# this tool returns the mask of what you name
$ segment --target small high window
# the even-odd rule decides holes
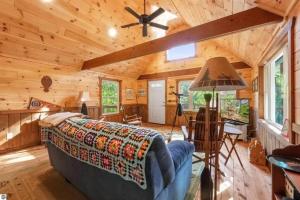
[[[196,47],[195,43],[190,43],[192,44],[188,44],[175,47],[168,50],[167,51],[166,55],[167,59],[167,61],[171,61],[183,59],[188,58],[195,57],[196,55]]]

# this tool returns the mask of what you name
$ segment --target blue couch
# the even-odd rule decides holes
[[[49,142],[47,145],[51,164],[71,183],[87,196],[90,200],[183,200],[190,184],[192,169],[192,154],[194,151],[194,146],[188,142],[182,141],[174,141],[166,145],[162,137],[156,137],[154,140],[146,158],[146,169],[147,189],[145,190],[141,188],[135,183],[127,181],[116,175],[84,163],[67,155]]]

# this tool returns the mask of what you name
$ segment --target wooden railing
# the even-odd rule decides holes
[[[39,120],[42,119],[48,115],[56,113],[61,111],[60,109],[52,110],[12,110],[0,111],[0,154],[6,153],[12,151],[21,149],[37,145],[41,143],[40,137],[40,133],[38,123]],[[131,104],[133,105],[124,105],[125,112],[128,114],[135,114],[139,111],[139,115],[143,117],[143,121],[147,121],[147,106],[141,105]],[[88,115],[94,119],[98,119],[102,117],[100,114],[100,108],[95,106],[91,107],[88,107]],[[122,122],[122,113],[117,114],[104,116],[107,121]],[[63,109],[64,111],[75,112],[80,112],[80,107],[69,107]]]
[[[38,121],[43,118],[50,114],[52,114],[61,111],[58,109],[53,110],[14,110],[0,111],[0,154],[15,150],[17,150],[28,147],[40,144],[40,137],[39,130]]]

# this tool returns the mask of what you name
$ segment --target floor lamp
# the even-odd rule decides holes
[[[189,89],[191,91],[212,91],[214,96],[214,91],[223,91],[238,90],[248,88],[247,84],[242,77],[240,77],[233,66],[229,62],[225,57],[216,57],[208,60],[205,65],[201,69],[199,73],[192,83]],[[211,179],[211,171],[209,168],[209,157],[212,151],[209,144],[210,124],[210,118],[209,120],[210,112],[210,104],[212,97],[211,92],[204,95],[206,103],[205,120],[205,134],[204,138],[205,160],[205,169],[203,173],[207,178]],[[215,169],[214,185],[213,192],[211,191],[208,199],[217,199],[217,178],[218,170],[216,166]],[[215,160],[217,167],[219,161],[217,154]],[[218,98],[217,103],[218,105]]]

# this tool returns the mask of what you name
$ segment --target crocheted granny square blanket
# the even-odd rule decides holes
[[[161,137],[159,133],[151,129],[147,129],[110,122],[106,122],[88,119],[83,119],[78,117],[74,117],[65,120],[56,127],[48,128],[42,128],[42,140],[51,142],[54,145],[70,156],[84,162],[101,169],[120,176],[124,179],[135,183],[143,189],[147,189],[145,169],[146,156],[155,137],[159,136]]]

